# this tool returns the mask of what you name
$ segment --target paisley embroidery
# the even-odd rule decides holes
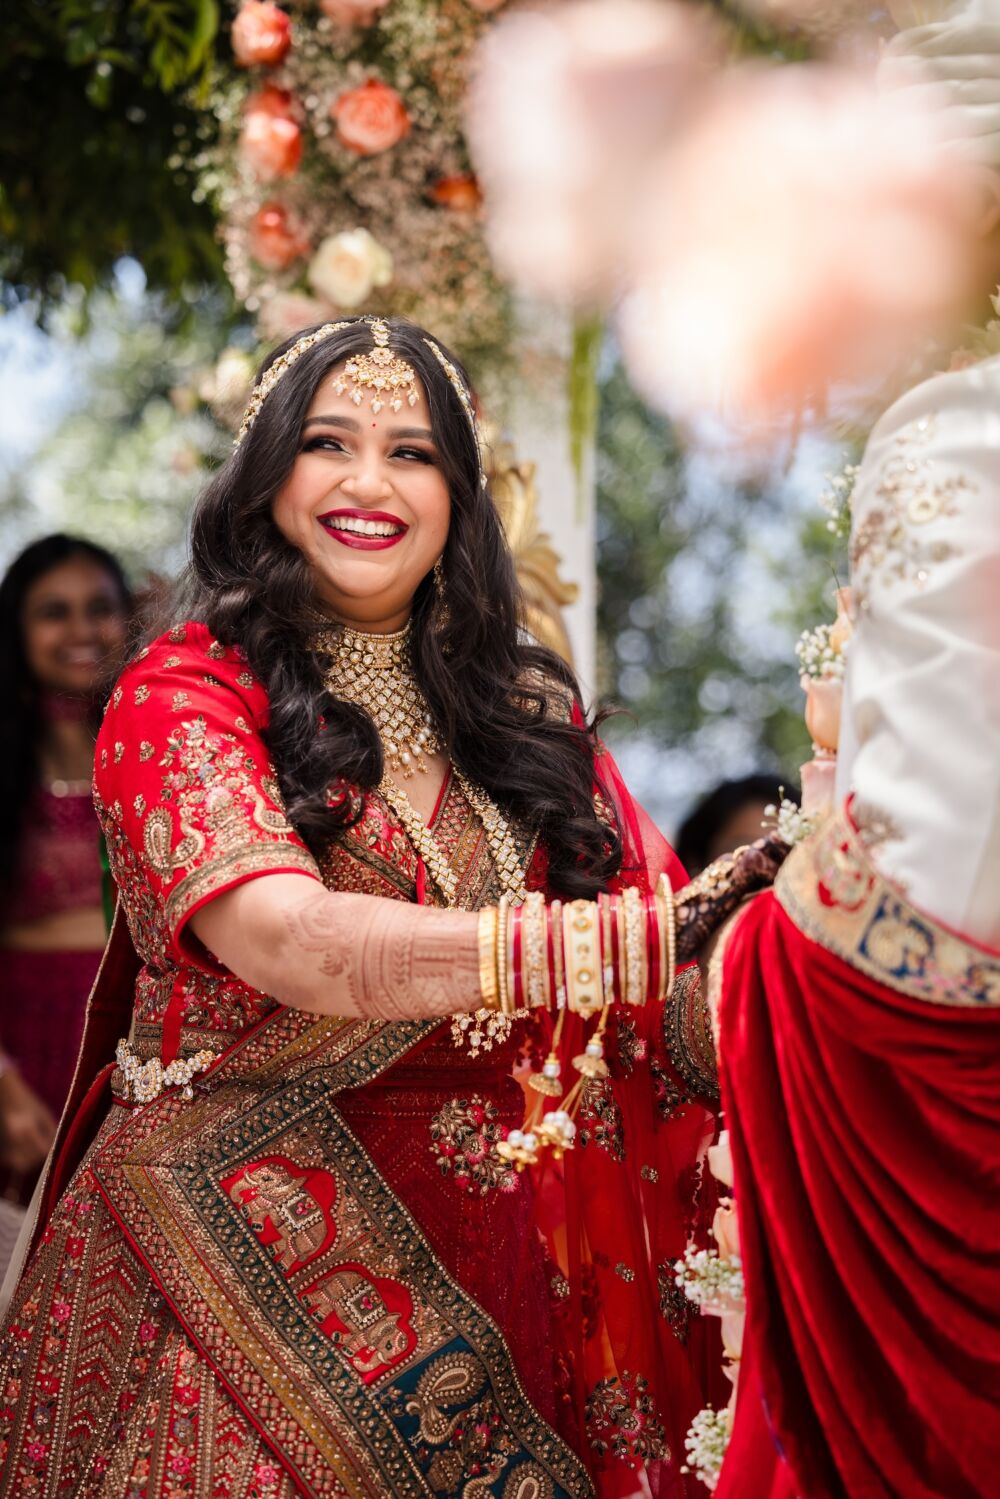
[[[189,865],[204,851],[205,835],[188,827],[177,845],[173,847],[173,819],[169,810],[163,806],[152,809],[146,818],[143,828],[143,842],[145,854],[150,867],[156,874],[165,879],[171,878],[177,871]]]

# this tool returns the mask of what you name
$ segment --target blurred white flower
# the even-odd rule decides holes
[[[661,0],[572,0],[553,9],[516,11],[493,26],[480,47],[469,99],[467,129],[476,169],[487,199],[490,245],[500,269],[527,292],[563,301],[596,301],[618,287],[623,244],[651,155],[659,151],[699,96],[720,58],[717,35],[690,6]]]
[[[890,367],[916,336],[942,330],[966,290],[967,244],[955,199],[927,117],[895,101],[882,99],[852,73],[818,64],[776,69],[746,65],[718,78],[699,118],[650,174],[630,253],[633,288],[622,307],[619,324],[625,356],[637,385],[653,403],[680,415],[704,410],[757,419],[794,405],[838,380],[859,380]]]
[[[253,359],[246,351],[230,346],[223,351],[212,370],[200,381],[199,395],[208,405],[214,416],[227,427],[235,426],[246,404],[252,383],[255,367]]]
[[[390,253],[364,228],[354,228],[323,239],[307,271],[308,282],[319,294],[337,307],[349,310],[363,304],[373,289],[388,285],[392,278],[393,262]]]

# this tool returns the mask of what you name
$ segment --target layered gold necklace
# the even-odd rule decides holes
[[[405,779],[428,769],[426,758],[445,749],[433,716],[414,673],[410,623],[402,630],[389,634],[368,634],[345,626],[327,630],[317,638],[316,649],[328,662],[324,675],[325,686],[334,696],[350,701],[368,714],[381,737],[386,765],[378,790],[393,811],[448,906],[458,904],[457,878],[441,847],[403,789],[391,778],[390,769]],[[496,869],[502,893],[515,905],[525,900],[525,871],[514,827],[484,791],[453,766],[453,775],[482,827]],[[512,1016],[485,1010],[453,1020],[452,1032],[456,1045],[467,1045],[473,1052],[490,1049],[509,1035]]]
[[[406,779],[427,771],[427,758],[441,752],[444,746],[431,711],[414,673],[410,624],[402,630],[389,634],[368,634],[345,626],[325,631],[317,640],[317,651],[329,660],[324,679],[329,692],[362,708],[373,721],[383,744],[386,767],[379,789],[396,814],[448,904],[454,904],[457,894],[456,878],[441,849],[404,790],[391,778],[390,770]],[[513,827],[487,795],[456,768],[452,771],[470,806],[482,824],[504,894],[517,903],[524,900],[524,871]]]

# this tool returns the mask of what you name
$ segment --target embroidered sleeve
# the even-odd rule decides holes
[[[97,742],[94,795],[106,828],[115,878],[135,880],[137,869],[162,908],[167,929],[180,957],[210,962],[197,942],[182,937],[188,919],[208,900],[252,878],[275,872],[301,872],[321,878],[305,843],[285,818],[278,784],[261,734],[267,720],[267,696],[235,649],[224,647],[199,623],[176,626],[127,667],[113,693]]]

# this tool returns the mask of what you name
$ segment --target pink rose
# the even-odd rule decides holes
[[[374,155],[391,148],[409,132],[411,122],[401,96],[390,86],[373,79],[360,86],[343,93],[331,107],[330,114],[336,124],[338,138],[344,146],[360,155]]]
[[[291,44],[291,26],[289,16],[278,6],[267,0],[245,0],[231,27],[231,41],[235,60],[238,66],[275,65],[284,58]]]
[[[284,118],[299,121],[299,109],[298,102],[290,90],[280,88],[270,82],[249,95],[243,106],[244,118],[254,113],[262,113],[275,118]]]
[[[256,111],[246,116],[240,142],[241,154],[260,181],[269,181],[279,177],[293,175],[301,161],[302,149],[302,136],[298,124],[293,120]]]
[[[310,249],[310,242],[301,225],[284,204],[269,201],[260,208],[251,222],[249,233],[250,250],[255,260],[267,270],[282,271]]]
[[[371,25],[377,20],[379,12],[388,4],[390,0],[320,0],[320,10],[336,25],[347,27],[366,27]]]
[[[281,341],[308,326],[330,321],[333,310],[329,304],[301,292],[280,293],[265,300],[258,316],[258,327],[265,338]],[[348,795],[346,791],[341,793],[341,801]]]

